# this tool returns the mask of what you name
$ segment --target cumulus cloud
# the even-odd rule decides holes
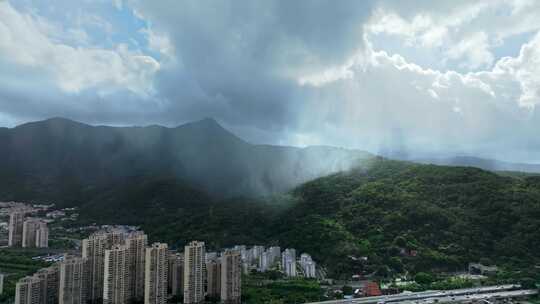
[[[533,136],[538,123],[537,111],[531,111],[540,100],[538,93],[539,83],[540,33],[534,39],[522,47],[519,56],[502,58],[488,71],[462,73],[454,71],[441,71],[424,68],[406,60],[401,55],[391,55],[383,51],[377,51],[369,47],[342,67],[300,79],[300,83],[315,90],[319,107],[306,111],[303,117],[303,129],[315,129],[319,121],[331,122],[331,126],[322,132],[316,132],[311,138],[310,144],[322,143],[331,138],[339,145],[354,145],[358,147],[369,147],[374,151],[398,150],[403,151],[469,154],[489,156],[497,155],[505,158],[527,151],[540,149],[540,141]],[[328,74],[342,75],[340,77],[324,77]]]
[[[159,68],[159,63],[153,58],[138,52],[129,50],[126,45],[120,44],[114,48],[108,49],[97,47],[90,47],[72,46],[61,41],[59,37],[77,37],[76,41],[87,40],[87,33],[81,29],[63,29],[31,14],[19,12],[12,7],[8,1],[0,2],[0,54],[4,65],[15,65],[26,68],[33,73],[42,73],[47,77],[52,77],[59,88],[68,93],[76,93],[89,89],[95,89],[104,94],[119,88],[129,90],[138,94],[148,94],[152,89],[152,76]]]
[[[371,39],[377,44],[377,36],[386,35],[402,40],[405,46],[412,48],[418,54],[417,58],[413,52],[409,52],[407,59],[414,61],[426,55],[436,58],[439,68],[450,69],[459,68],[464,71],[491,68],[495,60],[495,49],[505,44],[505,40],[519,34],[534,33],[540,29],[540,5],[539,1],[517,0],[513,1],[499,0],[491,1],[437,1],[433,2],[417,1],[413,5],[392,1],[380,1],[378,6],[370,21],[366,26],[368,33],[372,34]]]

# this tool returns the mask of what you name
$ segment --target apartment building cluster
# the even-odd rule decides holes
[[[233,249],[241,253],[243,271],[247,274],[251,271],[255,271],[264,272],[270,270],[280,270],[288,277],[293,277],[302,276],[308,278],[316,278],[316,264],[312,259],[310,255],[306,253],[302,253],[299,259],[297,259],[296,249],[288,248],[282,252],[280,247],[276,246],[266,248],[263,246],[256,245],[249,248],[244,245],[236,245]]]
[[[49,231],[47,225],[47,223],[40,219],[34,218],[27,218],[25,211],[18,211],[10,213],[8,228],[8,246],[12,247],[35,248],[44,248],[48,247]]]
[[[141,231],[129,231],[113,229],[94,233],[82,242],[82,251],[80,256],[67,256],[60,262],[22,279],[17,283],[15,304],[87,304],[124,304],[138,302],[149,304],[165,304],[169,298],[183,296],[183,303],[202,303],[207,295],[219,299],[224,303],[240,303],[241,291],[241,260],[240,253],[233,250],[228,250],[220,254],[207,255],[204,242],[193,241],[185,246],[184,253],[170,250],[166,243],[155,243],[149,246],[146,234]]]

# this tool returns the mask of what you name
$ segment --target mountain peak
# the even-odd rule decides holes
[[[211,130],[224,132],[231,133],[223,127],[213,118],[208,117],[200,120],[190,122],[179,126],[179,128],[189,127],[192,128],[201,128],[207,130]]]
[[[221,126],[217,120],[211,117],[206,117],[202,119],[197,121],[194,121],[190,123],[187,124],[190,125],[194,125],[206,128],[219,129],[220,129],[224,130],[228,132],[225,128]]]
[[[51,126],[66,126],[75,127],[73,126],[84,127],[89,126],[89,125],[79,122],[67,118],[59,117],[54,117],[46,119],[39,121],[31,122],[20,125],[14,128],[21,128],[33,126],[42,126],[46,125]]]
[[[214,118],[210,117],[206,117],[198,121],[198,123],[206,124],[210,124],[219,125],[219,124]]]

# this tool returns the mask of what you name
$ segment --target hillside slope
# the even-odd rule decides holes
[[[152,238],[166,241],[173,246],[180,246],[192,239],[203,239],[210,247],[217,248],[237,244],[263,244],[297,248],[313,255],[315,259],[328,268],[334,277],[347,276],[354,273],[375,274],[383,276],[394,273],[441,270],[446,271],[464,270],[470,261],[489,260],[499,265],[510,265],[519,269],[527,269],[540,262],[540,178],[535,176],[519,178],[502,176],[476,168],[424,165],[378,158],[364,167],[310,181],[298,187],[288,195],[273,196],[265,200],[235,199],[215,201],[194,189],[172,184],[167,180],[130,182],[128,187],[115,187],[92,200],[81,210],[83,216],[103,223],[120,222],[142,225]]]
[[[367,272],[414,271],[440,269],[445,270],[463,269],[468,262],[477,261],[482,258],[504,264],[511,264],[526,268],[540,260],[540,177],[517,178],[505,177],[475,168],[425,165],[378,159],[367,170],[355,170],[318,179],[300,187],[294,192],[298,202],[282,221],[289,229],[282,232],[282,238],[298,247],[310,252],[333,267],[339,273],[346,273],[353,269]],[[368,256],[368,262],[358,263],[345,257]]]

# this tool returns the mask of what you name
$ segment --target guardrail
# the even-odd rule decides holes
[[[411,293],[392,295],[369,297],[350,299],[315,302],[309,304],[313,304],[319,303],[324,304],[346,304],[350,303],[359,304],[373,304],[392,303],[406,301],[415,301],[433,298],[448,298],[479,294],[497,294],[511,291],[520,292],[535,292],[537,291],[525,290],[514,290],[522,287],[518,284],[509,284],[505,285],[490,286],[475,288],[469,288],[450,290],[437,290]]]

